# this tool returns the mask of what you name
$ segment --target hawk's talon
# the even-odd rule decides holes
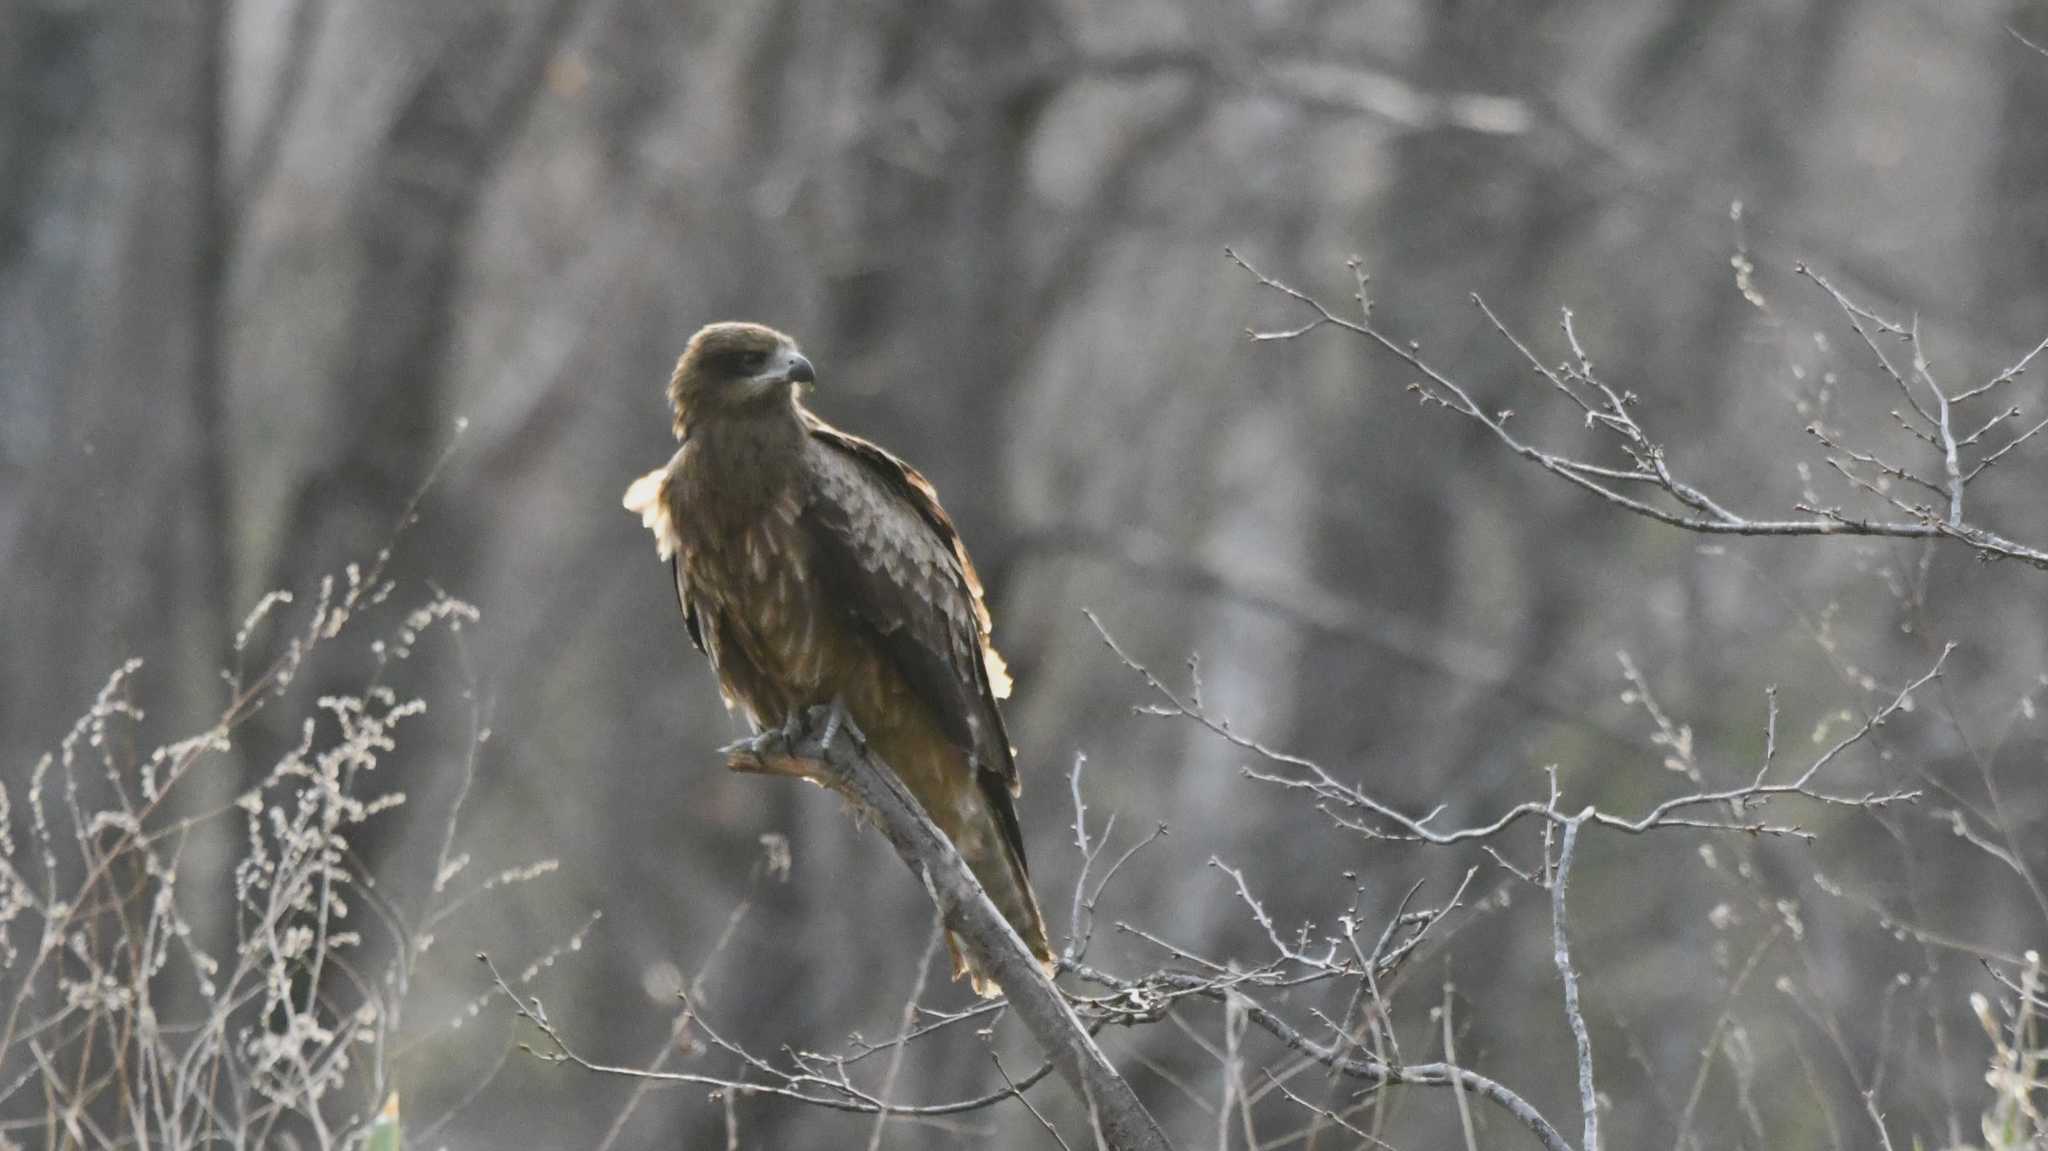
[[[762,760],[786,756],[789,748],[793,742],[790,729],[786,726],[782,729],[769,729],[730,742],[717,749],[722,754],[728,756],[746,756]]]
[[[842,733],[848,736],[856,749],[865,749],[867,745],[866,737],[854,720],[842,697],[835,697],[830,704],[812,709],[810,715],[815,720],[822,714],[824,723],[820,744],[821,750],[828,751]]]
[[[846,710],[842,699],[836,696],[827,710],[826,722],[821,740],[821,747],[829,751],[847,719]]]

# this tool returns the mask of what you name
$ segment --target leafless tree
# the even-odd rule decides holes
[[[1010,664],[1031,860],[1069,939],[1057,984],[1077,1023],[1176,1145],[1303,1148],[1588,1143],[1580,1051],[1608,1145],[2014,1148],[2038,1136],[2044,886],[2042,409],[2048,9],[2039,4],[1410,3],[854,5],[832,2],[270,0],[87,4],[0,0],[0,854],[4,857],[0,1144],[186,1142],[385,1144],[396,1087],[408,1146],[1089,1146],[1088,1108],[1009,1003],[981,1004],[934,971],[932,903],[838,795],[722,768],[725,716],[614,493],[671,448],[659,390],[682,335],[715,318],[775,321],[818,353],[821,411],[911,458],[938,484],[982,567]],[[379,565],[387,528],[455,415],[473,424],[410,537]],[[316,644],[309,629],[350,595],[349,560],[395,589]],[[398,660],[406,614],[439,603],[444,615]],[[298,639],[297,672],[248,699]],[[252,992],[212,1031],[225,986]]]

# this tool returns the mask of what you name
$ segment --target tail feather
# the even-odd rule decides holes
[[[1019,853],[1007,841],[1000,843],[1000,850],[979,858],[969,857],[969,866],[998,910],[1022,938],[1028,949],[1050,977],[1056,972],[1056,961],[1050,947],[1044,919]],[[953,979],[968,977],[975,992],[985,998],[994,998],[1002,991],[961,946],[959,940],[949,931],[948,944],[953,963]]]

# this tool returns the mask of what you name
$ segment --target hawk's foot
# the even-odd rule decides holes
[[[787,755],[791,742],[785,729],[770,729],[745,738],[738,739],[721,746],[716,750],[729,757],[742,755],[762,759]]]
[[[813,774],[806,761],[796,755],[795,749],[801,735],[801,724],[794,714],[782,727],[767,729],[747,738],[736,740],[721,747],[720,752],[725,755],[727,768],[736,772],[807,777]]]
[[[835,699],[832,703],[792,712],[781,726],[722,746],[730,770],[749,773],[797,776],[824,782],[818,759],[843,735],[850,737],[856,747],[866,747],[866,740],[841,700]]]
[[[866,739],[847,709],[843,697],[835,697],[827,707],[811,709],[811,716],[814,720],[823,712],[823,727],[820,743],[821,749],[830,750],[841,733],[848,734],[856,748],[865,748]]]

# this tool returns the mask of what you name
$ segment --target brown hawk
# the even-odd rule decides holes
[[[623,501],[654,532],[661,557],[669,561],[689,638],[708,656],[729,708],[737,703],[758,731],[777,728],[814,705],[839,705],[957,847],[994,903],[1042,963],[1053,963],[1043,918],[1029,881],[1014,802],[1020,780],[997,701],[1009,694],[1009,676],[990,639],[991,624],[975,568],[932,487],[916,470],[878,446],[830,426],[800,403],[799,389],[814,382],[813,368],[788,335],[752,323],[718,323],[695,333],[667,386],[680,448],[667,465],[633,482]],[[970,974],[977,992],[995,993],[953,940],[955,975]]]

